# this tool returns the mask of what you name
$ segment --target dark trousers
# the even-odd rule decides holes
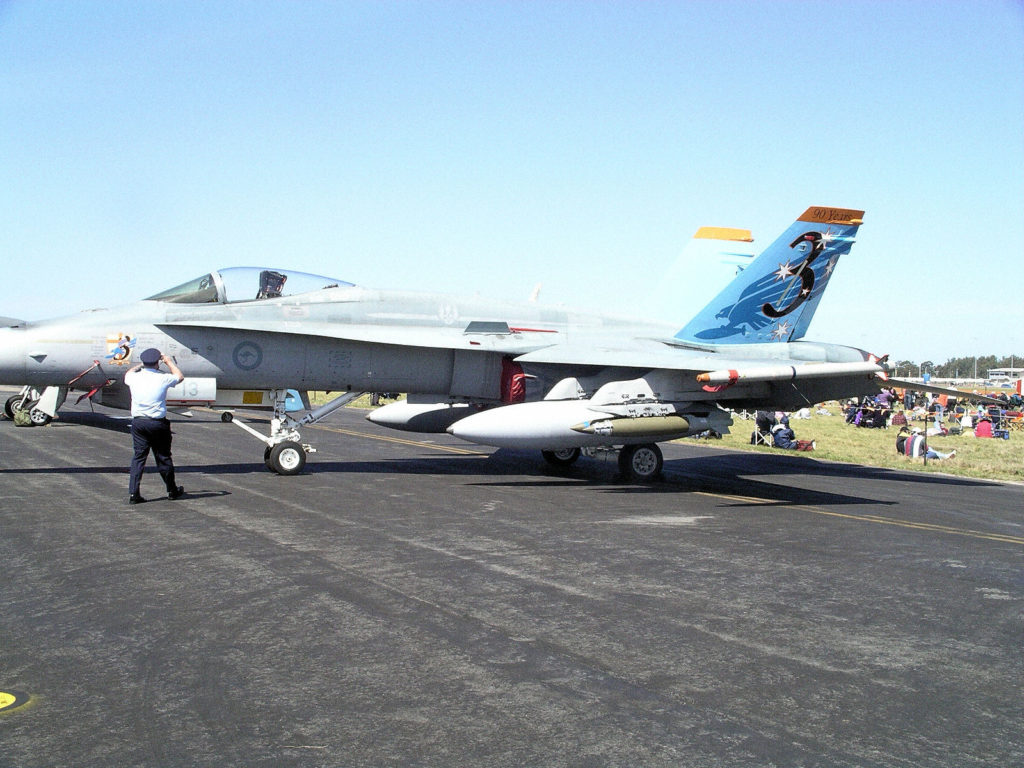
[[[166,419],[155,419],[144,417],[133,417],[131,425],[134,453],[130,468],[129,492],[133,496],[139,494],[140,482],[149,453],[152,450],[158,470],[169,492],[176,489],[174,469],[171,454],[172,436],[170,422]]]

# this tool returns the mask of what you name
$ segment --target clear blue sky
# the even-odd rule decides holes
[[[0,6],[0,243],[6,277],[0,314],[34,319],[135,300],[220,266],[269,265],[321,273],[369,286],[440,290],[524,300],[542,282],[541,300],[624,314],[638,313],[700,225],[747,226],[763,248],[810,204],[866,209],[858,244],[840,264],[808,336],[918,360],[977,354],[1024,354],[1024,4],[1007,0],[828,2],[119,2],[6,0]],[[673,318],[681,325],[709,299],[704,276],[678,284]]]

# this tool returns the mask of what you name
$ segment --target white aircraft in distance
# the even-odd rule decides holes
[[[885,363],[856,348],[802,340],[839,258],[850,250],[864,212],[812,206],[683,328],[576,312],[531,303],[513,304],[437,294],[373,290],[335,279],[277,269],[237,268],[215,271],[130,305],[0,329],[0,383],[24,386],[7,404],[7,410],[28,409],[36,422],[51,419],[71,390],[82,390],[102,405],[129,407],[123,374],[145,348],[155,347],[172,356],[187,378],[171,394],[171,402],[229,409],[263,405],[274,408],[269,434],[263,435],[226,412],[224,416],[264,442],[267,467],[282,474],[300,473],[312,448],[301,443],[300,427],[315,422],[363,392],[406,392],[409,398],[371,412],[374,424],[411,431],[444,432],[478,444],[541,449],[547,461],[564,466],[577,460],[582,449],[619,448],[623,473],[643,481],[659,474],[663,458],[657,442],[713,430],[724,434],[731,423],[730,409],[795,409],[826,400],[878,392]],[[288,389],[301,391],[306,413],[297,419],[290,414]],[[342,393],[325,405],[311,410],[306,391]]]

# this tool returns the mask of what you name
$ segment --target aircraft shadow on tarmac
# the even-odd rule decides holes
[[[946,476],[925,475],[888,469],[791,458],[727,452],[691,458],[666,460],[663,477],[654,483],[640,484],[622,478],[613,460],[583,459],[571,468],[550,467],[530,453],[502,448],[486,458],[477,457],[427,456],[416,458],[358,462],[313,462],[307,465],[305,472],[370,473],[417,475],[462,475],[468,484],[477,486],[549,488],[573,487],[606,493],[647,494],[701,492],[728,493],[751,497],[750,504],[776,503],[781,504],[839,505],[868,503],[892,506],[899,502],[881,496],[873,484],[874,495],[868,496],[797,487],[768,479],[791,474],[822,478],[827,488],[829,479],[841,478],[846,483],[886,481],[963,486],[991,485],[986,481]],[[489,479],[474,480],[483,474]],[[738,499],[736,505],[749,503]],[[217,471],[207,466],[203,471]]]
[[[750,497],[749,502],[738,499],[734,501],[733,506],[776,504],[838,505],[870,503],[892,505],[894,501],[797,487],[737,476],[744,471],[741,466],[732,471],[723,468],[715,461],[705,457],[690,459],[666,459],[662,476],[652,483],[637,483],[622,477],[612,462],[584,462],[567,468],[539,467],[544,477],[524,478],[524,458],[499,457],[500,451],[492,459],[511,461],[516,470],[506,473],[516,475],[517,479],[512,481],[499,479],[473,483],[478,486],[555,487],[570,484],[608,494],[650,495],[655,494],[674,494],[699,492]]]
[[[111,415],[97,411],[69,411],[60,411],[59,417],[49,424],[46,428],[49,429],[73,426],[86,426],[90,428],[108,430],[124,434],[130,431],[131,416],[125,415]],[[220,421],[219,417],[214,418],[204,414],[206,418],[194,416],[190,418],[172,421],[172,428],[179,423],[185,424],[202,421]]]
[[[831,480],[842,480],[844,484],[879,481],[960,487],[991,486],[991,481],[816,460],[811,457],[701,449],[700,455],[682,458],[666,457],[663,477],[651,484],[638,484],[621,478],[614,458],[585,458],[569,468],[557,468],[546,464],[535,452],[503,448],[487,456],[427,455],[357,461],[310,461],[296,480],[305,474],[382,474],[463,476],[469,484],[481,486],[552,487],[575,487],[609,493],[649,494],[653,493],[708,492],[752,497],[758,503],[835,505],[868,503],[892,505],[892,500],[790,486],[779,480],[789,474],[822,479],[821,487],[835,487]],[[269,474],[261,461],[189,465],[186,447],[183,443],[175,471],[180,475],[230,475]],[[94,412],[69,412],[51,426],[82,425],[124,433],[129,429],[127,419]],[[37,474],[127,474],[127,466],[0,468],[0,475]],[[193,498],[203,498],[204,491],[188,494]],[[881,496],[873,484],[873,494]]]
[[[687,458],[665,460],[663,476],[655,483],[639,484],[621,479],[613,462],[584,461],[564,470],[538,465],[546,477],[524,480],[530,458],[510,450],[501,450],[492,455],[488,469],[500,463],[508,465],[502,473],[520,476],[516,482],[500,480],[484,482],[478,485],[555,486],[570,483],[598,488],[605,493],[655,494],[666,493],[705,492],[752,497],[750,502],[736,500],[735,505],[775,503],[782,504],[833,505],[870,503],[889,506],[898,505],[898,501],[882,496],[876,485],[878,481],[959,487],[992,486],[991,482],[951,476],[926,474],[860,465],[845,464],[784,455],[766,455],[727,451]],[[822,479],[821,488],[836,488],[835,480],[841,480],[848,490],[862,482],[871,483],[872,495],[868,496],[787,485],[784,479],[788,474]]]
[[[727,477],[738,474],[775,476],[793,474],[814,477],[868,480],[882,480],[894,482],[922,483],[927,485],[980,486],[990,487],[998,481],[982,480],[966,477],[918,472],[911,469],[905,470],[831,461],[818,460],[808,456],[795,456],[781,451],[777,453],[754,453],[742,451],[724,451],[713,454],[713,461],[702,457],[669,462],[666,458],[666,469],[671,464],[679,466],[681,462],[694,462],[708,469],[712,469],[715,476]]]

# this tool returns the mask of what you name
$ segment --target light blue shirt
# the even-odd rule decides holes
[[[175,375],[148,368],[143,368],[139,370],[127,372],[124,378],[125,384],[131,389],[131,413],[133,417],[137,416],[158,419],[166,418],[166,399],[167,391],[178,383],[178,379]]]

